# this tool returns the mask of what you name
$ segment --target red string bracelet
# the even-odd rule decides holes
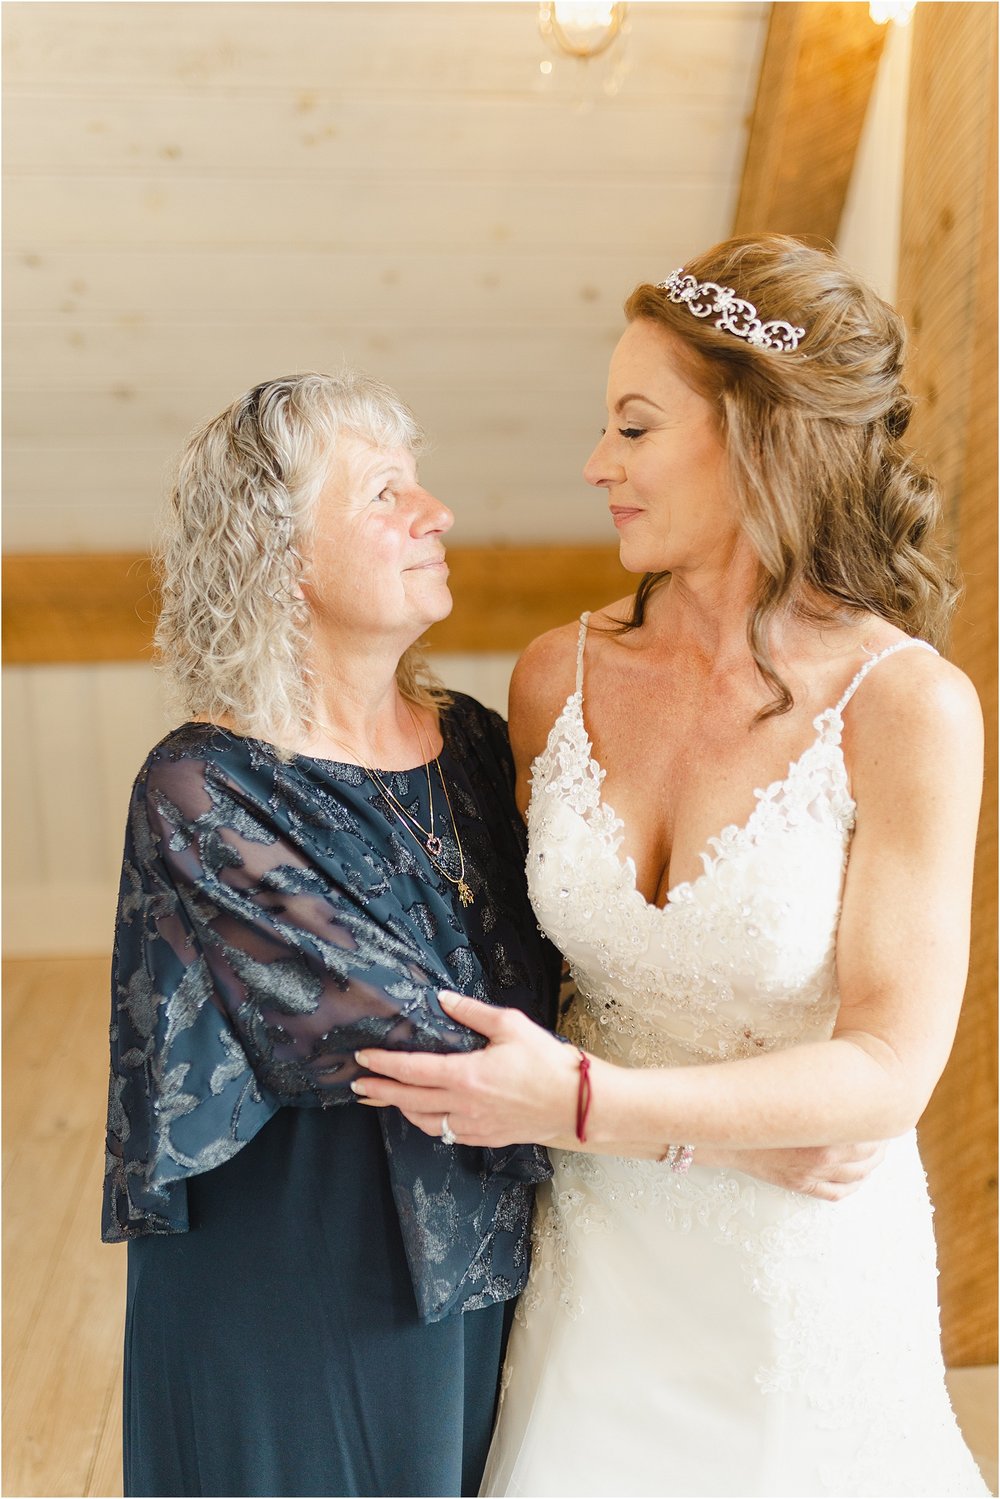
[[[577,1106],[576,1129],[576,1138],[581,1143],[586,1143],[586,1126],[590,1110],[592,1098],[590,1079],[590,1060],[584,1051],[580,1050],[579,1078]]]

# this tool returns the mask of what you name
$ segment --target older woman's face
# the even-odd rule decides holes
[[[405,449],[380,449],[359,435],[345,434],[338,440],[317,505],[312,546],[301,586],[316,623],[329,625],[342,635],[388,636],[395,641],[417,637],[431,624],[448,616],[452,607],[443,537],[453,524],[453,513],[418,483],[414,457]]]
[[[731,495],[727,459],[712,405],[685,380],[675,340],[667,330],[648,320],[637,319],[628,325],[612,357],[607,391],[608,427],[583,470],[587,481],[606,490],[611,516],[620,535],[621,562],[629,571],[687,571],[715,563],[725,565],[741,535]]]

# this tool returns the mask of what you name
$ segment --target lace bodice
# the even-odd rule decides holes
[[[598,1053],[631,1065],[666,1065],[739,1057],[830,1035],[836,1013],[835,938],[855,808],[841,745],[844,709],[868,672],[883,659],[910,646],[934,649],[922,641],[902,640],[864,662],[836,705],[814,718],[815,737],[780,780],[755,792],[756,805],[744,824],[725,827],[701,856],[705,871],[695,879],[672,887],[662,908],[647,901],[637,887],[634,862],[619,857],[624,824],[601,796],[605,771],[594,758],[583,715],[583,661],[588,615],[582,616],[576,683],[532,768],[528,868],[529,892],[541,927],[568,957],[579,996],[567,1020],[574,1039]]]

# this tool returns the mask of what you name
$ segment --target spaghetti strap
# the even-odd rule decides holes
[[[900,651],[913,647],[918,647],[938,655],[934,647],[927,642],[919,639],[905,639],[894,644],[869,658],[856,673],[834,709],[836,715],[840,715],[868,673],[883,660]]]
[[[577,651],[577,663],[575,691],[582,701],[582,695],[584,656],[588,622],[590,617],[590,611],[586,611],[581,615]]]

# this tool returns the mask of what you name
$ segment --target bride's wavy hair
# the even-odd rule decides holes
[[[162,600],[155,635],[159,666],[180,712],[228,719],[242,735],[270,742],[288,759],[288,745],[314,725],[315,687],[308,664],[310,620],[300,585],[312,535],[316,503],[328,471],[331,452],[342,433],[358,434],[377,446],[419,453],[424,437],[410,411],[389,387],[356,371],[335,376],[309,373],[266,381],[247,392],[193,434],[184,449],[162,521],[153,560]],[[413,704],[439,706],[451,700],[431,673],[418,646],[405,652],[396,671],[400,691]]]
[[[908,633],[941,645],[960,593],[954,568],[938,538],[941,498],[938,483],[902,444],[914,402],[901,381],[906,338],[903,319],[835,255],[782,235],[731,239],[686,262],[684,269],[699,282],[715,282],[755,305],[760,320],[781,319],[806,330],[794,353],[755,347],[669,299],[667,291],[646,283],[635,289],[624,305],[628,320],[645,319],[669,331],[676,338],[684,376],[716,408],[742,524],[760,562],[760,582],[748,621],[748,642],[758,668],[775,695],[758,718],[789,710],[794,699],[774,667],[769,644],[770,626],[782,610],[829,617],[808,602],[818,594],[834,611],[870,611]],[[641,626],[649,598],[668,573],[644,575],[625,629]]]

